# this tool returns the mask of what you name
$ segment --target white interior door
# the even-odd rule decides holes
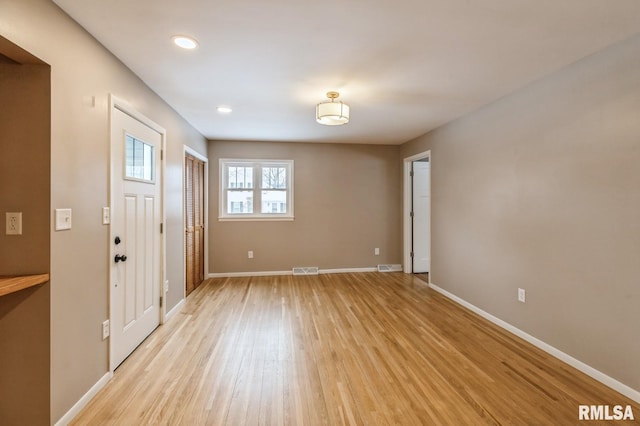
[[[161,246],[161,198],[162,194],[161,163],[162,135],[136,119],[114,107],[112,116],[111,157],[112,164],[111,235],[111,351],[110,366],[114,369],[159,325],[160,318]]]
[[[424,273],[430,271],[430,164],[427,158],[423,160],[415,161],[412,163],[413,169],[413,273]]]

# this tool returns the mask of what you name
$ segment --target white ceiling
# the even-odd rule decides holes
[[[423,134],[499,98],[561,68],[640,31],[640,0],[289,0],[54,0],[207,138],[226,140],[260,140],[399,144]],[[323,126],[315,123],[315,104],[325,99],[326,91],[339,90],[341,99],[351,105],[351,122],[343,126]],[[171,43],[172,35],[187,34],[199,40],[200,48],[194,51],[180,50]],[[232,105],[234,113],[224,116],[215,112],[218,105]]]

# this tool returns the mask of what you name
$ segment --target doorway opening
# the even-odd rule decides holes
[[[12,228],[13,236],[3,223],[0,235],[0,276],[51,273],[52,257],[51,209],[52,203],[51,154],[52,150],[51,125],[52,119],[51,66],[0,35],[0,97],[3,107],[0,117],[0,211],[4,223],[6,212],[20,212],[25,221],[24,232]],[[61,315],[68,294],[60,290],[52,297],[58,281],[53,286],[48,279],[44,284],[17,292],[11,292],[12,286],[5,287],[0,302],[1,355],[0,374],[0,423],[35,424],[50,424],[50,405],[61,400],[50,391],[57,388],[64,373],[55,368],[69,348],[52,350],[54,344],[58,344],[72,333],[69,322],[76,316]],[[52,247],[74,248],[60,241],[71,241],[60,237]],[[59,253],[60,258],[70,258],[65,254]]]
[[[428,283],[430,282],[431,262],[431,162],[430,151],[427,151],[404,159],[404,212],[403,216],[404,226],[404,272],[413,274]]]

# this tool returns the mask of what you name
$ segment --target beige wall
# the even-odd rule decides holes
[[[634,388],[640,390],[640,341],[637,336],[640,267],[636,258],[640,248],[639,148],[640,72],[640,39],[635,39],[594,56],[471,115],[402,147],[379,147],[270,143],[210,142],[210,272],[284,270],[301,264],[330,268],[370,267],[380,263],[400,263],[400,159],[429,147],[432,151],[433,193],[433,281],[449,291]],[[167,129],[167,249],[170,309],[181,299],[184,286],[182,264],[182,145],[188,144],[202,154],[208,153],[205,140],[128,70],[48,0],[2,0],[0,34],[51,65],[51,208],[73,208],[74,228],[68,232],[51,232],[51,421],[56,422],[107,370],[108,344],[100,339],[100,324],[108,315],[108,228],[101,224],[101,209],[108,204],[108,94],[112,92]],[[295,162],[295,222],[217,222],[218,161],[218,157],[293,158]],[[29,315],[46,312],[48,285],[26,294],[31,302],[14,299],[13,305],[35,305],[25,313],[0,307],[3,322],[12,314]],[[19,344],[46,340],[39,328]],[[516,303],[516,287],[527,289],[527,304]],[[246,250],[255,250],[255,260],[246,259]],[[373,256],[373,247],[381,247],[381,256]]]
[[[575,64],[493,104],[402,146],[401,158],[431,148],[432,158],[432,282],[448,291],[633,388],[640,391],[640,343],[638,328],[640,321],[640,166],[640,37],[636,37]],[[526,305],[516,301],[518,287],[526,289]]]
[[[184,143],[206,155],[206,141],[124,66],[67,16],[48,0],[3,0],[0,18],[0,34],[51,65],[51,133],[51,208],[73,208],[73,230],[51,233],[51,421],[56,422],[108,371],[108,343],[101,340],[100,325],[108,316],[108,282],[109,252],[108,227],[101,224],[101,209],[108,204],[109,139],[108,134],[108,95],[112,92],[167,130],[166,212],[167,216],[167,274],[170,284],[167,305],[170,310],[183,296],[182,156]]]
[[[212,273],[237,272],[285,271],[295,266],[317,266],[323,269],[373,267],[380,263],[400,263],[401,228],[400,219],[401,194],[400,189],[399,148],[395,146],[378,146],[292,143],[211,141],[209,145],[209,181],[210,185],[209,216],[209,266]],[[278,159],[294,159],[294,221],[270,222],[218,222],[219,158]],[[254,250],[254,259],[247,259],[248,250]],[[380,256],[373,255],[376,247],[380,248]]]
[[[0,63],[0,152],[0,275],[49,273],[50,243],[49,223],[50,187],[50,71],[47,65],[12,65]],[[0,424],[49,424],[50,372],[49,362],[50,358],[50,288],[49,283],[0,297]],[[5,213],[9,212],[22,212],[23,234],[18,236],[5,236]],[[0,37],[0,53],[15,53],[15,48]]]
[[[49,238],[50,161],[50,71],[47,65],[12,65],[0,64],[0,101],[3,107],[0,119],[0,226],[0,275],[44,273],[49,272]],[[19,236],[5,235],[5,212],[22,212],[23,224],[23,234]]]

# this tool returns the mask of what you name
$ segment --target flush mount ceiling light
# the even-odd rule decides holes
[[[226,106],[223,105],[219,106],[216,109],[217,112],[223,114],[228,114],[232,112],[232,108],[230,106]]]
[[[177,35],[172,37],[172,39],[175,45],[179,47],[184,49],[191,50],[196,49],[198,46],[198,42],[193,38],[187,36]]]
[[[316,107],[316,121],[321,124],[326,125],[342,125],[349,122],[349,106],[341,101],[337,102],[335,101],[339,96],[339,92],[329,91],[326,96],[331,100],[319,103]]]

